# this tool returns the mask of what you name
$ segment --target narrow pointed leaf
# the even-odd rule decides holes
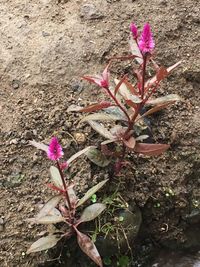
[[[54,166],[51,166],[50,169],[50,173],[52,181],[56,187],[63,189],[64,189],[62,181],[59,170]]]
[[[165,104],[166,103],[173,102],[173,103],[177,101],[182,101],[182,99],[179,95],[175,94],[170,94],[168,95],[154,99],[149,99],[146,103],[146,104],[155,105]]]
[[[91,114],[83,118],[80,122],[80,123],[82,122],[89,121],[93,120],[92,121],[100,120],[98,121],[114,121],[119,120],[118,116],[116,116],[104,113],[93,113],[95,114]]]
[[[131,137],[127,140],[123,140],[123,142],[127,148],[131,149],[135,149],[134,148],[136,144],[136,141],[134,137]]]
[[[157,105],[154,107],[150,109],[141,116],[140,116],[138,120],[146,116],[150,115],[163,109],[169,106],[170,105],[175,103],[177,101],[171,101],[166,103],[158,105]]]
[[[98,265],[98,266],[103,267],[103,264],[100,256],[96,247],[90,238],[86,235],[82,233],[77,230],[76,229],[77,233],[77,240],[80,247],[82,251]]]
[[[62,198],[62,196],[60,195],[56,195],[58,196],[55,196],[48,200],[42,208],[36,217],[38,219],[45,216],[45,215],[49,214],[50,211],[54,208],[55,208]]]
[[[93,148],[89,150],[85,153],[89,160],[93,162],[95,164],[100,167],[104,167],[108,166],[111,161],[111,160],[106,158],[104,154],[99,150],[97,148]]]
[[[159,82],[163,80],[164,78],[168,76],[168,72],[166,68],[162,66],[158,69],[158,70],[156,74],[157,83],[158,82]]]
[[[133,95],[138,95],[138,93],[134,86],[127,80],[124,81],[124,82],[126,86],[130,91]]]
[[[114,136],[101,124],[95,121],[88,121],[88,122],[93,129],[98,133],[104,137],[108,139],[112,139],[110,140],[114,139]]]
[[[143,63],[143,58],[139,48],[135,40],[132,36],[130,36],[129,41],[129,43],[132,54],[136,56],[136,58],[135,58],[138,63],[141,64]]]
[[[70,166],[72,162],[78,158],[80,156],[84,154],[89,150],[92,148],[96,147],[94,146],[89,146],[79,151],[70,157],[67,161],[68,165]]]
[[[75,192],[73,188],[75,186],[73,185],[74,186],[69,186],[68,189],[68,193],[70,200],[70,201],[73,207],[74,205],[75,207],[75,203],[76,204],[78,199]]]
[[[89,199],[91,199],[89,198],[104,186],[104,184],[109,180],[107,179],[103,181],[102,181],[87,191],[85,195],[84,194],[83,198],[80,199],[77,205],[77,207],[81,205],[87,201]]]
[[[118,83],[115,88],[114,93],[114,95],[116,95],[120,87],[124,81],[127,77],[127,75],[123,75],[125,76],[123,77],[122,78]]]
[[[104,109],[114,105],[115,104],[111,104],[113,103],[106,101],[104,101],[100,103],[96,103],[83,108],[78,111],[83,112],[92,112]]]
[[[39,218],[35,220],[35,223],[40,224],[55,224],[60,222],[65,221],[65,218],[61,216],[51,215],[46,215],[46,216]]]
[[[46,145],[42,143],[37,142],[33,140],[28,142],[31,143],[29,144],[37,148],[38,149],[42,150],[46,152],[48,151],[48,145]]]
[[[134,150],[135,152],[150,156],[157,156],[161,154],[167,150],[170,146],[171,145],[165,144],[156,144],[140,143],[136,143]]]
[[[97,217],[106,209],[106,205],[101,203],[96,203],[94,204],[93,204],[84,209],[84,210],[80,218],[81,223],[82,222],[85,222],[93,220]]]
[[[73,111],[77,112],[75,111],[80,111],[83,107],[76,105],[73,104],[69,106],[67,110],[67,112],[75,112]]]
[[[55,235],[48,235],[50,236],[43,237],[39,239],[31,245],[31,246],[26,253],[29,254],[35,252],[37,252],[49,249],[50,248],[54,247],[61,238],[59,235],[59,237]]]

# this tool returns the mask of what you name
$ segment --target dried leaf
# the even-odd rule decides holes
[[[67,160],[68,165],[70,166],[72,162],[78,158],[80,156],[92,148],[95,148],[95,146],[89,146],[79,151],[72,156]]]
[[[101,203],[96,203],[94,204],[93,204],[84,209],[84,210],[80,218],[80,221],[83,222],[91,221],[92,220],[99,216],[106,208],[106,205]]]
[[[43,237],[39,239],[31,245],[31,246],[26,253],[27,254],[34,253],[32,252],[37,252],[49,249],[50,248],[51,248],[57,244],[57,242],[63,237],[59,236],[59,237],[55,235],[48,235],[50,236]]]
[[[97,120],[102,121],[114,121],[119,120],[119,117],[117,116],[104,113],[93,113],[95,114],[91,114],[83,118],[80,122],[81,123],[87,121],[92,121],[90,120],[95,121]]]
[[[134,148],[136,144],[136,141],[134,137],[131,137],[127,140],[124,139],[123,142],[127,148],[131,149],[135,149]]]
[[[134,150],[135,152],[150,156],[156,156],[161,154],[167,150],[170,146],[171,145],[165,144],[156,144],[140,143],[136,143]]]
[[[139,48],[135,40],[132,36],[130,36],[129,41],[130,48],[133,55],[138,56],[135,58],[139,64],[142,64],[143,62],[143,58]]]
[[[182,99],[179,95],[175,94],[170,94],[168,95],[154,99],[152,99],[148,100],[146,104],[153,105],[158,105],[167,103],[171,102],[182,101]]]
[[[64,189],[62,181],[59,170],[54,166],[51,166],[50,169],[50,173],[52,181],[56,187],[61,188],[62,190]]]
[[[38,219],[47,215],[48,215],[51,210],[56,207],[59,202],[62,198],[62,196],[60,195],[56,195],[58,196],[55,196],[48,200],[42,208],[36,217]]]
[[[93,129],[97,132],[104,137],[108,139],[114,139],[114,136],[109,132],[111,131],[109,131],[101,124],[95,121],[88,121],[88,122]]]
[[[42,150],[46,152],[48,151],[48,146],[42,143],[37,142],[33,140],[28,142],[31,143],[29,144],[37,148],[38,149]]]
[[[114,104],[111,103],[107,101],[104,101],[100,103],[96,103],[80,109],[79,111],[82,112],[92,112],[104,109],[114,105]]]
[[[97,148],[93,148],[89,150],[84,154],[88,157],[88,159],[91,161],[95,164],[100,167],[103,167],[108,166],[111,161],[111,160],[106,158],[104,154],[99,150]]]
[[[85,195],[84,194],[83,198],[80,199],[76,207],[78,207],[84,203],[89,199],[90,199],[90,197],[94,194],[99,190],[100,190],[100,188],[104,186],[104,184],[109,180],[107,179],[103,181],[102,181],[87,191]]]
[[[103,264],[100,256],[96,247],[90,238],[86,235],[82,233],[77,230],[76,229],[77,235],[77,240],[80,247],[83,252],[95,262],[98,266],[103,267]]]

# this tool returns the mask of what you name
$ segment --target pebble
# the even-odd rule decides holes
[[[12,85],[13,89],[18,89],[20,85],[20,81],[15,79],[12,81]]]
[[[104,17],[104,15],[98,11],[95,5],[93,4],[88,3],[83,5],[82,4],[80,11],[80,17],[81,17],[87,20],[98,19],[100,19]]]
[[[78,132],[74,134],[74,137],[78,144],[84,144],[86,142],[86,138],[85,134],[81,133],[78,133]]]

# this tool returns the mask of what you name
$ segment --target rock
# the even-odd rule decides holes
[[[20,85],[20,81],[15,79],[12,81],[12,85],[13,89],[18,89]]]
[[[103,14],[99,12],[94,4],[87,3],[87,4],[82,5],[80,11],[80,17],[81,17],[87,20],[97,19],[101,19],[105,16]]]
[[[86,141],[86,137],[84,133],[78,133],[78,132],[74,134],[74,137],[78,144],[84,144]]]

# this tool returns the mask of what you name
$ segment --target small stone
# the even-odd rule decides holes
[[[80,16],[85,19],[88,20],[96,19],[100,19],[104,17],[104,15],[99,12],[94,4],[87,3],[89,4],[83,4],[85,5],[81,6],[80,12]]]
[[[20,141],[16,138],[17,139],[12,139],[9,143],[9,144],[13,144],[17,145],[19,142]]]
[[[84,144],[86,142],[86,138],[85,134],[81,133],[76,133],[75,132],[74,137],[78,144]]]
[[[13,89],[18,89],[20,85],[20,81],[15,79],[12,81],[12,85]]]

